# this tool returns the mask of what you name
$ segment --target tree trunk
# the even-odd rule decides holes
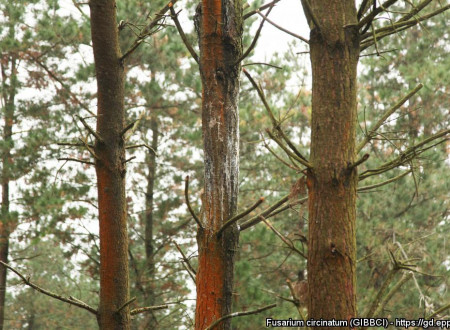
[[[154,248],[153,226],[154,214],[154,189],[156,177],[156,156],[153,152],[149,152],[147,159],[148,164],[147,187],[145,203],[146,208],[145,215],[145,243],[146,261],[148,277],[150,285],[147,289],[147,299],[146,303],[149,307],[155,305],[155,271]],[[157,120],[153,114],[150,120],[150,127],[152,131],[152,141],[151,146],[156,152],[158,144],[158,137],[159,133]],[[146,328],[149,329],[155,329],[157,325],[157,320],[153,312],[148,312]]]
[[[1,69],[2,73],[2,95],[4,107],[4,126],[3,133],[4,147],[2,151],[2,170],[1,177],[2,193],[0,231],[0,260],[7,263],[9,254],[9,240],[11,232],[15,229],[16,225],[15,219],[12,219],[10,212],[10,202],[9,187],[11,175],[11,166],[12,164],[11,151],[13,147],[12,132],[14,117],[16,91],[17,79],[16,75],[17,65],[16,54],[11,56],[6,56],[10,61],[11,64],[9,77],[7,77],[5,68],[2,63]],[[0,329],[4,328],[5,301],[6,291],[7,271],[6,267],[0,267]],[[9,85],[5,82],[9,78]]]
[[[98,92],[97,131],[100,137],[96,141],[94,150],[98,158],[95,165],[97,176],[100,231],[100,297],[98,321],[101,329],[130,329],[130,316],[128,306],[120,309],[129,299],[129,294],[127,218],[125,192],[125,155],[124,140],[121,134],[124,128],[124,69],[120,59],[121,55],[118,42],[118,30],[116,21],[115,0],[91,0],[89,3],[91,11],[91,28]]]
[[[198,229],[197,236],[199,255],[199,263],[196,281],[197,289],[197,297],[195,329],[204,329],[214,321],[231,312],[234,261],[239,237],[239,232],[236,225],[230,227],[219,236],[215,234],[221,227],[236,211],[238,188],[238,105],[240,65],[238,61],[242,53],[242,1],[216,0],[203,0],[196,10],[196,26],[199,37],[200,53],[200,72],[203,86],[202,99],[202,124],[204,148],[205,180],[201,220],[203,227]],[[215,329],[229,329],[232,323],[228,320],[218,325]]]
[[[310,1],[313,15],[320,26],[318,29],[310,20],[312,27],[310,38],[310,52],[312,67],[312,108],[311,163],[313,168],[308,171],[309,212],[308,278],[309,288],[308,317],[316,319],[348,319],[356,316],[356,241],[355,232],[357,173],[350,165],[355,161],[355,129],[357,121],[357,82],[356,78],[359,53],[359,45],[355,4],[353,0],[340,0],[320,1]]]

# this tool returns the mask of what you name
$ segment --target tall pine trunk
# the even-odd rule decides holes
[[[153,152],[149,152],[147,158],[146,158],[148,166],[147,185],[147,190],[145,196],[145,241],[146,263],[146,267],[149,283],[146,294],[147,294],[147,299],[146,303],[149,307],[155,305],[155,254],[153,229],[154,223],[154,190],[156,178],[156,156]],[[151,146],[156,152],[157,151],[159,132],[157,119],[153,113],[150,122],[150,128],[152,132],[152,141]],[[157,327],[157,320],[153,312],[149,312],[147,316],[146,328],[152,329]]]
[[[308,279],[309,287],[308,317],[316,319],[323,318],[349,319],[356,316],[356,241],[355,232],[357,173],[351,165],[355,160],[355,129],[357,121],[357,66],[359,55],[359,45],[355,4],[354,0],[317,0],[310,2],[313,15],[318,23],[318,27],[309,19],[312,28],[310,36],[310,53],[312,68],[312,108],[311,163],[313,168],[308,171],[309,211]]]
[[[124,127],[124,72],[118,40],[118,31],[116,19],[116,5],[114,0],[91,0],[89,3],[91,11],[91,28],[98,92],[97,129],[100,139],[96,139],[94,150],[98,158],[95,165],[97,176],[100,231],[100,297],[98,321],[101,329],[130,329],[129,307],[121,308],[129,299],[129,292],[127,219],[125,193],[125,155],[124,140],[122,134]]]
[[[231,226],[219,236],[216,234],[223,224],[236,212],[238,188],[238,105],[240,65],[238,61],[242,53],[242,1],[218,0],[203,0],[196,10],[196,26],[199,37],[200,53],[200,71],[203,89],[202,94],[202,124],[204,148],[205,180],[203,200],[203,212],[201,216],[202,228],[198,229],[197,237],[199,252],[199,264],[196,281],[197,289],[197,299],[195,323],[195,329],[204,329],[217,319],[231,312],[234,264],[239,235],[237,225]],[[231,328],[230,319],[219,324],[215,329],[227,329]]]
[[[2,191],[0,229],[0,260],[7,263],[9,255],[9,243],[10,235],[17,225],[11,216],[10,211],[10,196],[9,191],[10,187],[12,158],[11,151],[13,147],[12,132],[14,120],[14,116],[17,79],[17,63],[16,54],[5,57],[10,60],[5,63],[10,63],[10,73],[8,78],[4,64],[1,65],[2,77],[2,95],[4,107],[3,111],[4,115],[3,140],[2,161],[1,183]],[[7,267],[0,267],[0,329],[4,329],[5,313],[6,291],[7,271]],[[9,86],[6,82],[7,78],[9,81]],[[14,29],[10,26],[10,31]]]

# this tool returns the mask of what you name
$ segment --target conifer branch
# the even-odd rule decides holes
[[[192,216],[197,224],[200,228],[203,228],[203,226],[200,220],[192,208],[189,199],[189,176],[186,176],[185,181],[185,200],[189,211]]]
[[[215,321],[209,326],[204,330],[211,330],[215,328],[218,325],[225,320],[236,317],[246,316],[248,315],[257,314],[266,310],[271,309],[277,306],[277,304],[272,304],[254,310],[242,312],[237,312],[226,315]]]
[[[134,309],[130,311],[130,315],[136,315],[138,314],[147,312],[152,311],[164,309],[167,309],[168,307],[168,305],[166,303],[165,305],[151,306]]]
[[[199,59],[198,54],[197,54],[188,40],[177,17],[178,15],[175,11],[173,6],[170,2],[169,7],[170,7],[171,17],[174,22],[180,36],[183,42],[191,55],[196,62],[198,65],[199,63]]]
[[[276,158],[282,163],[291,169],[295,170],[296,171],[300,171],[302,170],[298,167],[294,165],[289,164],[289,163],[284,160],[273,151],[265,141],[264,139],[264,145],[267,150]]]
[[[250,213],[260,205],[264,202],[264,197],[261,197],[256,203],[247,209],[240,213],[236,215],[224,223],[222,226],[218,231],[216,235],[219,237],[221,235],[223,231],[236,222],[244,217]]]
[[[0,262],[2,265],[13,272],[20,277],[24,284],[43,294],[53,298],[61,301],[78,307],[86,310],[95,315],[99,315],[98,314],[97,310],[85,303],[79,300],[72,297],[66,298],[62,296],[48,290],[42,288],[34,283],[30,281],[30,277],[26,277],[16,269],[1,260]]]
[[[271,139],[277,143],[283,150],[287,155],[295,160],[299,163],[307,167],[308,168],[312,168],[312,165],[307,161],[292,152],[284,145],[282,141],[275,136],[269,129],[265,129]],[[288,145],[292,146],[294,145],[290,142],[289,141]],[[288,139],[287,136],[285,140]]]
[[[376,132],[385,122],[389,117],[413,96],[423,87],[423,84],[419,84],[392,107],[383,114],[383,115],[375,124],[369,131],[369,133],[365,135],[364,139],[359,143],[356,149],[356,153],[359,153],[364,147],[373,137]]]
[[[133,135],[141,121],[144,116],[146,111],[144,109],[140,114],[137,120],[127,125],[122,131],[120,135],[123,137],[125,141],[129,140],[129,138]]]
[[[103,143],[104,143],[103,139],[102,138],[99,134],[99,133],[94,130],[94,129],[89,126],[85,120],[85,119],[80,116],[77,116],[80,121],[81,121],[83,125],[89,132],[91,134],[96,138],[98,142]]]
[[[449,303],[438,309],[434,312],[426,317],[427,321],[428,320],[432,318],[449,309],[450,309],[450,303]]]
[[[358,11],[357,16],[358,22],[364,14],[365,14],[368,9],[368,4],[369,0],[363,0],[360,6]],[[373,0],[374,2],[377,0]]]

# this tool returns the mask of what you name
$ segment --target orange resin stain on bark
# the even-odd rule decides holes
[[[198,298],[197,299],[196,320],[195,329],[204,329],[216,320],[222,316],[222,306],[220,302],[223,298],[224,269],[218,240],[213,235],[209,240],[206,238],[207,242],[204,242],[204,247],[205,251],[199,255],[199,271],[196,277]],[[216,329],[220,329],[219,325]]]

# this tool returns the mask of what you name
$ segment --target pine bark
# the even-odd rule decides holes
[[[101,329],[130,329],[130,316],[128,307],[120,309],[129,299],[128,250],[127,221],[125,190],[125,155],[124,140],[121,134],[124,128],[124,72],[118,40],[118,32],[116,20],[116,5],[114,0],[91,0],[89,3],[91,11],[91,28],[98,92],[97,131],[102,141],[96,140],[94,151],[98,157],[95,165],[97,176],[100,232],[100,297],[98,321]]]
[[[356,9],[354,0],[310,1],[312,13],[320,27],[311,22],[312,28],[310,38],[310,53],[312,68],[312,105],[311,162],[313,168],[308,171],[309,209],[308,280],[309,289],[308,317],[316,319],[348,319],[356,316],[356,239],[355,234],[357,171],[350,166],[355,160],[355,144],[357,116],[357,66],[359,55],[359,46]]]
[[[202,128],[204,148],[205,182],[203,200],[203,212],[201,216],[203,227],[198,229],[197,237],[199,253],[199,263],[196,281],[197,285],[197,299],[195,323],[195,329],[204,329],[217,319],[231,313],[234,265],[239,233],[237,226],[231,226],[219,236],[215,234],[227,220],[236,212],[238,188],[238,122],[238,106],[240,65],[238,61],[242,53],[242,1],[218,0],[203,0],[196,10],[196,28],[199,36],[200,54],[200,71],[203,89],[202,94]],[[231,321],[227,320],[218,325],[215,329],[231,329]]]

